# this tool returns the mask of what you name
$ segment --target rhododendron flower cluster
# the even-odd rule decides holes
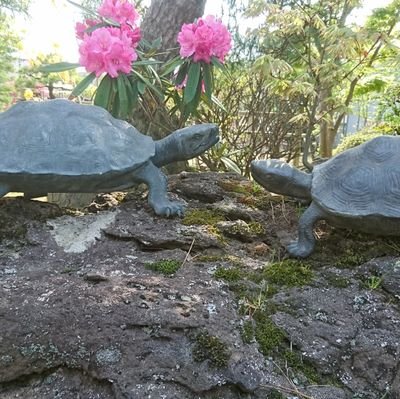
[[[178,36],[178,41],[181,47],[180,50],[180,55],[183,57],[193,57],[193,61],[196,62],[203,61],[207,63],[210,63],[213,56],[224,62],[224,58],[231,48],[231,36],[225,25],[219,20],[210,15],[205,18],[199,18],[194,24],[184,24]]]
[[[141,37],[140,30],[135,24],[138,22],[139,16],[133,5],[127,1],[121,0],[105,0],[100,7],[98,11],[101,16],[111,19],[119,23],[119,27],[109,26],[95,27],[102,22],[88,19],[83,23],[77,23],[75,28],[77,38],[82,40],[79,47],[80,58],[79,63],[85,67],[88,72],[94,72],[97,77],[104,73],[108,74],[114,78],[118,76],[120,72],[127,73],[131,72],[131,63],[137,59],[137,54],[135,50]]]
[[[112,19],[120,24],[129,24],[132,26],[136,25],[139,19],[139,15],[135,9],[132,4],[127,1],[121,0],[105,0],[102,4],[98,10],[98,12],[101,16]]]

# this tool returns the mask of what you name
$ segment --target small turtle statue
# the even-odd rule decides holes
[[[182,215],[185,207],[179,202],[170,201],[167,196],[167,179],[159,168],[170,163],[190,159],[199,155],[218,142],[218,126],[211,124],[200,124],[178,130],[164,139],[155,141],[149,136],[143,135],[127,122],[113,118],[106,110],[97,106],[82,105],[66,100],[59,99],[42,102],[21,102],[0,114],[0,198],[10,191],[23,192],[28,199],[45,195],[49,192],[71,193],[76,192],[107,192],[127,189],[140,182],[146,183],[149,189],[148,202],[157,215],[167,216]]]
[[[289,244],[287,250],[291,256],[305,258],[313,252],[315,245],[315,238],[313,232],[313,227],[316,221],[323,219],[335,226],[347,228],[378,235],[400,235],[400,137],[392,136],[380,136],[354,148],[348,150],[315,167],[311,174],[304,173],[279,160],[252,161],[251,172],[255,180],[270,192],[292,196],[300,199],[311,200],[311,204],[301,217],[299,221],[298,240]]]

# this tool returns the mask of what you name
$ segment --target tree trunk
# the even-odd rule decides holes
[[[203,16],[206,0],[152,0],[149,8],[143,20],[141,28],[144,39],[151,42],[159,38],[161,39],[161,46],[158,58],[163,61],[170,59],[177,55],[179,46],[177,40],[178,33],[184,23],[191,23],[197,18]],[[142,131],[147,132],[156,140],[164,138],[172,131],[182,127],[178,125],[178,120],[174,121],[167,116],[168,120],[166,120],[165,115],[164,104],[158,104],[156,98],[148,98],[149,103],[148,108],[154,110],[151,114],[150,119],[139,107],[135,110],[131,123]],[[168,173],[178,173],[186,169],[188,163],[183,161],[169,165],[165,168]],[[138,127],[144,127],[143,131]]]
[[[177,37],[183,23],[191,23],[197,18],[203,16],[206,0],[152,0],[149,8],[143,20],[141,27],[142,32],[145,39],[151,42],[160,37],[162,41],[161,48],[163,54],[159,57],[164,61],[178,54],[178,48]]]
[[[321,124],[320,139],[320,156],[323,158],[328,158],[332,157],[333,150],[333,146],[337,132],[336,132],[334,127],[331,122],[325,121]]]
[[[152,0],[141,25],[141,30],[144,38],[150,42],[160,37],[162,41],[160,52],[162,53],[159,58],[164,61],[178,54],[178,49],[177,36],[181,28],[184,23],[191,23],[197,18],[203,16],[206,0]],[[49,194],[49,201],[54,202],[62,206],[66,206],[80,208],[89,205],[95,194],[91,195],[86,193],[82,194],[58,194]],[[133,120],[133,124],[137,126],[149,126],[151,122],[145,120],[145,115],[140,110],[136,110]],[[143,129],[143,132],[149,131],[154,139],[158,139],[166,136],[172,130],[166,131],[158,129],[153,124],[154,128],[147,129]],[[187,163],[183,162],[170,165],[166,168],[169,173],[177,173],[185,169]]]

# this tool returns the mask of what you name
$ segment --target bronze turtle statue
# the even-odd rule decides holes
[[[354,148],[348,150],[315,167],[312,173],[305,173],[298,170],[283,161],[273,159],[261,161],[253,161],[251,165],[251,173],[255,180],[270,192],[312,201],[310,205],[299,220],[298,240],[288,245],[287,249],[290,255],[303,258],[308,256],[313,252],[315,245],[315,238],[313,232],[313,226],[319,220],[323,219],[335,226],[347,228],[378,235],[400,235],[400,137],[392,136],[380,136]]]
[[[184,207],[182,203],[168,199],[166,177],[159,168],[173,162],[187,160],[199,155],[218,142],[218,126],[211,124],[199,124],[178,130],[161,140],[155,141],[149,136],[142,134],[127,122],[114,118],[102,107],[78,104],[71,101],[58,99],[43,102],[21,101],[0,115],[0,198],[11,191],[22,192],[30,198],[46,195],[49,192],[71,193],[76,192],[107,192],[125,190],[140,182],[147,184],[149,189],[148,201],[156,214],[164,216],[183,215]]]

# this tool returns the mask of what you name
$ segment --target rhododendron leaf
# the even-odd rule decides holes
[[[187,73],[189,66],[189,64],[185,62],[185,63],[181,65],[180,69],[178,71],[175,81],[176,86],[181,86],[187,77]]]
[[[138,83],[141,82],[145,83],[145,85],[151,89],[160,99],[163,99],[164,97],[163,93],[158,89],[147,79],[141,74],[136,70],[134,68],[131,73],[135,74],[139,79]]]
[[[145,92],[146,88],[146,84],[144,82],[140,81],[137,82],[137,87],[140,94],[143,95]]]
[[[138,66],[144,66],[151,65],[162,64],[162,61],[152,60],[142,60],[140,61],[136,61],[132,63],[132,65],[133,67]]]
[[[148,69],[152,74],[160,87],[162,86],[162,83],[160,77],[156,71],[153,67],[149,65],[148,68]]]
[[[112,79],[109,75],[105,75],[101,81],[99,87],[97,88],[94,100],[94,104],[102,107],[108,110],[108,106],[110,102],[110,96],[112,88]]]
[[[186,86],[184,90],[184,103],[189,104],[194,98],[198,90],[199,83],[201,75],[201,68],[200,63],[192,63],[189,68],[187,81]],[[201,92],[201,87],[200,90]]]
[[[125,75],[120,75],[123,76],[123,77],[127,91],[128,98],[129,104],[129,108],[132,109],[136,103],[138,98],[139,93],[138,90],[137,85],[137,81],[133,82]]]
[[[184,60],[180,57],[176,57],[164,64],[164,69],[161,74],[162,77],[168,75],[174,71],[175,71],[175,69],[181,66],[184,62]]]
[[[118,92],[118,88],[116,79],[112,78],[111,79],[111,85],[112,93],[115,94]]]
[[[216,67],[222,70],[224,70],[225,69],[223,63],[221,63],[219,59],[213,56],[212,58],[211,56],[211,63]]]
[[[204,63],[203,66],[203,78],[205,89],[205,93],[207,97],[211,100],[211,98],[213,90],[213,81],[212,66],[209,64]]]
[[[122,26],[118,22],[111,18],[102,17],[102,18],[106,24],[105,26],[109,26],[118,27]]]
[[[50,64],[46,65],[42,65],[38,68],[39,72],[48,73],[61,72],[69,70],[74,69],[81,66],[81,65],[77,63],[60,62],[58,63]]]
[[[154,40],[151,44],[151,47],[154,49],[160,49],[161,47],[162,41],[161,37],[158,37],[158,38]]]
[[[92,73],[88,75],[83,79],[79,82],[79,83],[72,91],[69,97],[69,99],[72,99],[78,96],[91,84],[95,77],[95,73]]]
[[[109,26],[109,24],[105,22],[100,22],[102,23],[99,23],[95,25],[91,26],[85,30],[85,33],[91,33],[97,29],[100,28]]]
[[[67,0],[69,3],[79,8],[85,12],[83,13],[93,16],[98,17],[97,13],[92,10],[91,9],[81,5],[71,0]]]
[[[193,99],[192,100],[192,101],[185,105],[184,114],[185,119],[189,118],[189,116],[195,112],[199,104],[201,98],[202,90],[202,83],[201,78],[198,83],[197,89],[195,90],[195,94]]]
[[[124,80],[122,75],[119,75],[117,79],[118,95],[119,103],[118,116],[122,118],[125,118],[128,113],[128,96],[127,92],[126,83]]]

